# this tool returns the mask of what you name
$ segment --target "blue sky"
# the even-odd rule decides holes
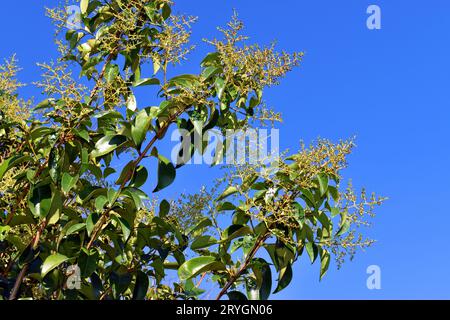
[[[191,57],[196,66],[208,48],[201,44],[201,38],[217,36],[216,26],[226,24],[234,7],[246,24],[246,32],[253,42],[267,44],[277,39],[278,47],[290,51],[305,51],[306,55],[302,66],[293,72],[278,86],[266,91],[266,102],[283,113],[285,121],[280,127],[281,147],[296,150],[300,139],[309,142],[320,136],[336,141],[356,135],[358,147],[350,159],[350,166],[345,175],[352,178],[355,185],[389,197],[389,201],[381,208],[368,234],[379,241],[374,247],[357,255],[354,261],[346,263],[340,271],[332,267],[323,281],[319,283],[319,265],[311,266],[304,258],[295,268],[292,285],[273,299],[385,299],[450,298],[450,275],[448,266],[450,262],[449,211],[445,201],[450,198],[449,178],[450,96],[450,35],[450,2],[444,0],[422,1],[386,1],[380,0],[314,1],[292,0],[279,2],[255,0],[236,1],[176,0],[175,11],[199,16],[199,21],[194,27],[193,40],[201,45]],[[52,39],[52,26],[44,14],[44,6],[55,6],[56,0],[38,1],[17,0],[2,2],[0,14],[0,58],[16,54],[22,68],[20,80],[30,83],[39,79],[39,70],[35,64],[56,57]],[[218,175],[218,171],[191,165],[178,173],[178,178],[168,196],[175,196],[177,192],[197,190]],[[378,4],[382,11],[382,30],[366,29],[366,9],[371,4]],[[366,289],[366,268],[370,265],[379,265],[382,273],[382,290]],[[21,90],[27,95],[38,95],[38,91],[30,87]],[[185,66],[185,70],[198,71],[197,67]]]

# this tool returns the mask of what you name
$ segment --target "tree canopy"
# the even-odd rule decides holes
[[[197,18],[173,14],[170,0],[80,0],[80,28],[67,28],[68,14],[64,7],[47,10],[56,25],[56,42],[60,57],[56,62],[40,64],[43,70],[42,80],[34,85],[43,90],[37,104],[18,95],[22,84],[15,79],[19,70],[13,57],[0,67],[0,296],[4,299],[196,299],[203,297],[205,278],[215,289],[217,299],[265,299],[287,287],[293,276],[293,265],[303,255],[320,265],[320,279],[326,274],[333,256],[340,266],[346,255],[353,256],[357,248],[370,246],[373,242],[358,233],[359,226],[368,224],[367,219],[384,199],[364,193],[356,194],[350,183],[342,186],[342,173],[354,145],[352,140],[335,143],[322,139],[291,154],[283,153],[275,170],[267,170],[268,163],[246,163],[227,167],[225,177],[194,194],[183,194],[177,199],[160,200],[156,196],[158,192],[170,186],[183,166],[172,161],[158,150],[170,128],[184,129],[193,137],[200,131],[215,129],[221,132],[254,128],[261,122],[279,121],[279,115],[264,105],[263,89],[279,84],[282,78],[302,61],[303,53],[277,52],[275,46],[250,45],[242,33],[243,23],[234,15],[230,23],[221,30],[224,38],[204,41],[212,50],[204,58],[196,74],[176,74],[180,62],[187,61],[194,47],[190,41],[190,28]],[[135,93],[137,86],[149,91],[149,102],[137,99]],[[187,158],[204,151],[191,141]],[[158,177],[155,187],[147,190],[147,180],[152,176]],[[130,160],[120,168],[116,163],[119,157]],[[151,157],[158,162],[154,169],[148,162]],[[168,279],[176,271],[177,281]]]

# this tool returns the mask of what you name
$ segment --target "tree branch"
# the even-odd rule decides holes
[[[247,256],[245,261],[244,263],[236,274],[232,276],[222,289],[216,298],[216,300],[220,300],[227,292],[232,285],[237,281],[242,274],[248,267],[257,252],[261,247],[270,235],[271,234],[267,233],[262,236],[259,239],[255,244],[252,249]]]

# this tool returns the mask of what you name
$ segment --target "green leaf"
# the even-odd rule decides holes
[[[125,243],[128,239],[131,233],[131,228],[128,222],[123,218],[119,216],[114,215],[113,218],[120,226],[122,231],[123,239],[123,240]]]
[[[271,294],[272,286],[272,275],[270,266],[263,258],[257,258],[252,260],[252,269],[254,274],[256,278],[256,283],[257,285],[256,290],[258,290],[258,294],[259,300],[267,300]]]
[[[323,196],[327,193],[329,180],[328,181],[328,177],[324,174],[319,174],[317,178],[319,183],[320,195]]]
[[[64,193],[68,193],[76,184],[78,182],[79,176],[79,175],[72,176],[66,172],[64,173],[63,173],[61,185],[62,186],[62,190]]]
[[[291,264],[288,264],[286,267],[281,270],[279,274],[278,285],[276,289],[273,293],[275,294],[281,291],[287,287],[290,283],[292,279],[292,269]]]
[[[105,71],[105,77],[108,83],[110,83],[114,81],[117,77],[119,74],[119,66],[115,64],[108,64]]]
[[[125,183],[131,179],[133,177],[135,168],[135,161],[133,160],[131,160],[123,169],[119,177],[116,181],[115,184],[117,185],[121,185]]]
[[[28,161],[30,161],[33,159],[29,156],[15,156],[3,161],[0,165],[0,179],[3,179],[4,174],[11,169],[18,165]]]
[[[93,116],[94,118],[99,119],[105,120],[108,119],[123,119],[123,115],[120,112],[112,110],[107,110],[98,113]]]
[[[210,236],[201,236],[197,238],[196,238],[191,245],[191,249],[193,250],[197,250],[207,248],[218,243],[216,239],[214,237]]]
[[[147,294],[149,286],[149,279],[147,275],[143,272],[142,271],[138,271],[136,276],[136,280],[135,285],[133,291],[133,300],[144,300]]]
[[[142,190],[132,187],[129,187],[125,188],[122,194],[131,197],[133,200],[137,209],[143,208],[142,207],[142,202],[149,199],[146,193],[145,194]]]
[[[170,204],[167,200],[163,200],[160,204],[159,216],[160,218],[164,218],[169,213],[170,209]]]
[[[217,199],[217,201],[220,201],[238,192],[239,190],[238,188],[234,186],[229,186]]]
[[[206,219],[201,220],[198,224],[194,226],[189,230],[187,231],[187,235],[189,235],[199,230],[204,229],[210,226],[212,226],[212,221],[208,218],[204,218]]]
[[[153,58],[153,72],[155,76],[161,68],[162,64],[161,66],[161,62],[159,56],[160,55],[154,55]]]
[[[160,191],[167,187],[173,183],[176,177],[176,170],[173,164],[167,159],[159,155],[158,158],[159,158],[158,171],[158,182],[157,186],[154,190],[153,192],[155,193]]]
[[[106,155],[110,153],[119,147],[119,146],[127,141],[126,137],[122,135],[106,135],[97,142],[95,146],[95,150],[90,154],[94,158],[100,157]]]
[[[201,63],[201,66],[204,67],[210,66],[213,65],[217,65],[218,61],[219,61],[220,55],[218,52],[213,52],[211,53],[210,53],[205,57]]]
[[[329,267],[330,261],[330,255],[328,251],[324,249],[322,249],[321,252],[321,261],[320,276],[320,280],[322,280],[322,279],[326,273]]]
[[[221,100],[224,92],[225,86],[225,81],[221,78],[217,78],[215,82],[215,86],[218,99]]]
[[[82,248],[78,261],[78,265],[80,269],[82,278],[87,278],[91,276],[92,274],[97,268],[99,258],[99,254],[97,250],[93,249],[89,251],[87,249],[83,248]]]
[[[335,236],[337,237],[341,236],[346,233],[349,229],[351,225],[351,224],[350,220],[346,219],[345,219],[343,223],[341,225],[338,231]]]
[[[226,269],[225,265],[221,262],[217,261],[215,257],[209,256],[200,257],[194,258],[182,264],[179,269],[178,273],[180,280],[184,281],[192,278],[202,273],[206,272],[222,270]]]
[[[44,277],[51,271],[60,265],[68,260],[69,260],[69,258],[59,253],[48,256],[42,264],[41,275],[43,277]]]
[[[183,74],[185,75],[181,75],[171,78],[168,83],[170,87],[178,87],[176,86],[183,87],[192,89],[194,88],[198,85],[199,81],[199,79],[197,75],[189,74]]]
[[[146,183],[148,177],[148,173],[147,169],[143,166],[139,166],[136,170],[134,175],[130,184],[130,186],[135,188],[139,188]]]
[[[302,195],[301,197],[304,199],[308,206],[314,208],[316,207],[316,203],[313,195],[310,190],[306,189],[301,189]]]
[[[55,99],[51,98],[49,98],[39,103],[33,110],[34,111],[40,110],[43,109],[47,109],[53,107],[55,103]]]
[[[214,66],[210,66],[206,68],[205,68],[202,73],[202,77],[205,81],[209,79],[213,76],[221,72],[223,68]]]
[[[338,201],[340,197],[339,192],[337,188],[333,186],[329,186],[328,189],[328,196],[332,198],[334,201]]]
[[[54,134],[55,132],[56,131],[52,128],[46,127],[39,127],[31,131],[30,135],[33,141],[37,140],[51,134]]]
[[[316,244],[312,242],[307,242],[305,246],[306,250],[311,261],[311,263],[314,263],[318,255],[318,248]]]
[[[50,211],[52,202],[52,191],[50,185],[43,185],[34,187],[29,198],[28,203],[30,210],[35,217],[45,218]]]
[[[136,111],[137,109],[137,101],[135,95],[131,93],[128,98],[127,101],[126,106],[127,104],[127,109],[131,110],[132,111]]]
[[[134,123],[131,128],[131,135],[133,140],[136,145],[136,146],[140,147],[142,143],[145,139],[148,131],[151,125],[151,122],[154,118],[152,113],[148,109],[144,109],[139,112],[136,116]]]
[[[87,142],[90,142],[90,137],[88,131],[83,129],[72,129],[75,134],[80,137]]]
[[[89,0],[81,0],[80,3],[80,9],[82,14],[86,14],[89,4]]]
[[[229,300],[234,301],[243,301],[248,300],[246,296],[242,293],[238,291],[230,291],[232,292],[228,292],[227,295],[229,299]]]
[[[107,202],[108,204],[108,198],[106,196],[100,195],[95,200],[95,209],[99,212],[103,211],[103,210],[105,206]]]
[[[164,2],[162,9],[162,16],[164,20],[166,20],[170,17],[171,13],[171,8],[169,4],[165,3]]]
[[[159,85],[160,83],[159,79],[155,78],[144,78],[134,82],[133,85],[135,87],[145,86],[150,85]]]
[[[59,169],[59,152],[57,148],[52,148],[50,153],[48,165],[49,169],[49,174],[52,179],[55,183],[58,183],[60,173]]]
[[[51,225],[52,225],[56,224],[59,220],[61,216],[63,203],[61,192],[58,190],[53,190],[52,195],[52,200],[49,212],[47,215],[47,219],[49,227]]]
[[[217,211],[221,212],[222,211],[226,211],[235,210],[236,208],[236,206],[230,202],[224,202],[226,203],[221,203],[219,206],[218,204]]]
[[[91,213],[86,220],[86,228],[88,235],[89,236],[90,236],[95,226],[99,219],[99,214],[94,212],[95,213]]]
[[[232,225],[226,229],[223,233],[222,238],[223,240],[220,242],[228,242],[234,239],[244,236],[248,234],[252,234],[252,231],[250,227],[246,225]]]
[[[86,224],[84,223],[77,223],[79,224],[75,224],[69,227],[65,233],[65,236],[70,236],[68,235],[74,234],[81,230],[86,228]]]

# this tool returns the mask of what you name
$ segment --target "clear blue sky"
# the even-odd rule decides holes
[[[291,73],[280,86],[270,89],[266,95],[267,103],[282,112],[285,120],[280,130],[282,148],[297,148],[300,138],[308,142],[320,136],[336,140],[356,135],[358,147],[351,157],[346,176],[352,177],[355,184],[389,197],[389,201],[379,210],[374,226],[368,233],[379,242],[366,252],[358,254],[353,262],[346,263],[338,272],[333,266],[323,281],[318,283],[318,265],[311,267],[304,258],[295,268],[293,283],[290,288],[272,298],[283,299],[363,299],[450,298],[450,240],[448,229],[450,223],[449,206],[445,203],[450,197],[449,179],[450,95],[450,2],[446,0],[418,1],[395,0],[290,1],[224,0],[177,0],[174,10],[199,16],[199,21],[194,28],[193,40],[199,42],[204,37],[216,36],[215,26],[225,24],[235,7],[247,25],[247,33],[254,42],[267,43],[277,39],[279,47],[291,51],[306,51],[303,66]],[[54,6],[56,0],[38,1],[2,1],[0,13],[0,58],[16,54],[23,69],[19,79],[25,82],[38,81],[39,71],[35,63],[49,60],[55,53],[52,41],[52,26],[44,14],[43,6]],[[216,176],[218,171],[191,165],[178,173],[178,178],[169,196],[184,190],[196,190]],[[366,28],[366,9],[371,4],[380,5],[382,12],[382,30],[371,31]],[[366,287],[366,267],[373,264],[381,266],[382,290],[369,291]],[[190,58],[198,63],[207,49],[202,46]],[[29,95],[38,93],[30,87],[22,91]]]

